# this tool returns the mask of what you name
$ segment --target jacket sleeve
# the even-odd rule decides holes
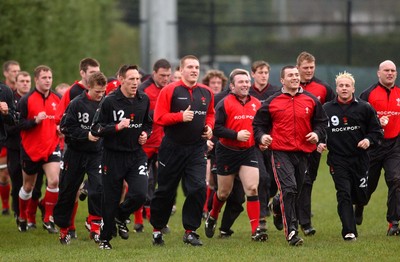
[[[143,132],[144,130],[147,134],[147,138],[149,138],[151,136],[152,130],[152,125],[153,121],[150,114],[150,103],[148,99],[148,102],[146,112],[144,116],[143,125]]]
[[[211,100],[209,105],[208,108],[206,116],[205,124],[212,128],[213,130],[215,124],[216,118],[214,106],[214,94],[210,91],[211,96]]]
[[[254,136],[256,144],[260,144],[261,138],[264,134],[268,134],[271,131],[272,127],[272,119],[269,110],[269,106],[270,102],[268,99],[257,111],[255,116],[253,120],[253,126]]]
[[[2,86],[1,88],[2,90],[0,91],[4,93],[3,97],[4,101],[2,102],[6,102],[8,107],[8,113],[5,115],[1,114],[2,122],[8,124],[8,125],[12,125],[15,123],[16,111],[13,94],[10,88],[6,86]]]
[[[366,138],[370,141],[370,146],[375,146],[380,145],[383,138],[383,130],[378,119],[377,114],[375,110],[371,105],[366,103],[367,111],[368,109],[369,122],[368,122]]]
[[[234,130],[230,129],[225,126],[227,119],[227,115],[224,104],[225,104],[225,98],[218,103],[218,104],[215,109],[216,111],[216,117],[214,131],[214,135],[221,138],[226,138],[234,140],[237,140],[237,132]]]
[[[327,140],[326,139],[326,129],[328,125],[328,118],[323,108],[321,103],[316,99],[313,98],[316,103],[315,105],[314,112],[312,120],[312,126],[313,132],[315,132],[318,136],[319,141],[318,142]]]
[[[178,123],[183,122],[183,112],[178,112],[172,113],[170,112],[172,95],[173,91],[173,88],[164,87],[160,92],[159,96],[157,100],[154,112],[154,119],[153,119],[155,123],[162,126],[166,126],[173,125]]]
[[[111,103],[109,101],[108,97],[107,97],[102,100],[95,114],[91,128],[91,132],[94,136],[103,137],[111,134],[115,134],[117,131],[116,124],[111,117],[112,111]]]
[[[29,97],[25,96],[21,98],[18,104],[18,111],[20,112],[19,119],[19,126],[21,130],[25,130],[30,129],[36,126],[37,124],[35,121],[35,119],[27,119],[28,113],[27,98]]]
[[[89,130],[88,130],[81,128],[81,126],[79,122],[79,116],[77,110],[76,110],[77,105],[78,104],[73,101],[68,106],[64,113],[62,119],[61,117],[60,128],[61,132],[67,137],[71,139],[71,140],[86,141],[88,140],[88,136]]]

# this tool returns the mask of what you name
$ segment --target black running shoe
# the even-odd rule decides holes
[[[71,235],[70,237],[69,233],[65,234],[61,232],[60,233],[59,240],[62,245],[69,245],[71,241]]]
[[[310,225],[306,225],[308,226],[301,226],[301,230],[302,230],[305,236],[311,236],[315,234],[316,232],[315,228],[314,228]]]
[[[143,233],[144,231],[144,225],[142,224],[134,224],[134,228],[133,226],[134,232],[139,233]]]
[[[126,223],[122,222],[116,218],[115,219],[116,225],[118,229],[118,233],[122,239],[127,240],[129,237],[129,230],[127,226],[126,227]]]
[[[198,234],[196,232],[192,231],[191,232],[185,233],[183,237],[183,242],[189,245],[196,246],[201,246],[203,245]]]
[[[287,240],[290,246],[301,246],[304,242],[304,240],[298,236],[297,232],[295,231],[291,231],[288,237],[288,240]]]
[[[345,235],[344,238],[345,241],[356,241],[357,239],[354,233],[349,233]]]
[[[219,238],[225,239],[226,238],[230,238],[234,232],[234,231],[230,229],[228,230],[220,230]]]
[[[387,233],[387,236],[396,236],[400,234],[400,231],[399,224],[395,223],[390,223],[389,226]]]
[[[156,231],[155,233],[154,231],[152,235],[153,239],[152,241],[154,246],[163,246],[164,244],[163,235],[160,231]]]
[[[29,230],[33,230],[37,228],[36,224],[31,222],[30,221],[27,225],[27,229]]]
[[[93,232],[90,232],[89,236],[92,241],[93,239],[95,243],[100,243],[100,232],[96,232],[92,231]]]
[[[17,221],[16,219],[18,230],[21,232],[26,232],[27,230],[27,221],[25,220],[23,220],[19,218],[17,218]]]
[[[101,240],[99,244],[99,248],[105,250],[111,250],[112,248],[112,247],[109,241],[107,240]]]
[[[259,227],[253,235],[252,233],[252,237],[251,237],[253,241],[255,241],[264,242],[268,240],[268,236],[266,228],[261,228]]]
[[[76,230],[68,230],[68,234],[70,235],[71,239],[77,239],[77,235]]]
[[[10,215],[10,211],[9,208],[4,208],[2,211],[2,215],[6,216]]]
[[[214,236],[217,223],[217,221],[209,215],[208,216],[205,222],[205,234],[208,238],[212,238]]]
[[[50,221],[48,222],[43,222],[43,228],[48,231],[49,234],[54,234],[58,233],[58,231],[55,227],[55,226],[54,222]]]

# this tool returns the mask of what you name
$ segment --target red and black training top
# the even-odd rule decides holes
[[[316,145],[306,141],[306,135],[311,132],[315,132],[320,140],[325,137],[328,120],[321,104],[315,96],[304,90],[300,87],[297,93],[293,96],[288,93],[279,92],[269,98],[260,108],[254,118],[253,125],[256,141],[259,142],[263,134],[269,134],[273,139],[269,149],[274,150],[296,152],[296,151],[310,153],[316,149]]]
[[[360,96],[360,98],[370,103],[377,112],[378,118],[380,118],[383,116],[389,116],[389,121],[387,125],[383,127],[385,139],[391,139],[397,137],[400,133],[400,88],[396,85],[389,89],[388,89],[379,83],[373,85],[363,92]]]
[[[261,102],[256,98],[252,96],[248,96],[248,100],[244,103],[238,99],[235,95],[231,93],[218,103],[216,107],[216,118],[214,132],[215,136],[219,137],[219,142],[225,146],[237,149],[246,149],[255,145],[252,123],[257,110],[261,107]],[[237,133],[242,130],[247,130],[252,134],[247,142],[237,141]]]
[[[335,95],[331,87],[326,83],[319,79],[315,77],[314,77],[308,82],[304,82],[300,83],[300,85],[304,90],[309,92],[318,98],[322,105],[326,103],[327,102],[332,101],[335,97]]]
[[[21,145],[32,161],[46,161],[51,154],[56,148],[59,143],[59,138],[57,134],[56,113],[58,104],[60,103],[60,97],[51,90],[47,96],[45,96],[35,88],[26,95],[21,98],[19,102],[18,107],[20,114],[21,141]],[[46,113],[47,117],[38,124],[35,123],[35,118],[39,113],[44,111]]]
[[[256,88],[254,82],[253,84],[249,90],[249,94],[254,97],[258,99],[261,103],[264,103],[270,96],[279,91],[280,91],[281,88],[277,86],[273,85],[272,86],[269,82],[267,85],[264,89],[260,91],[260,90]]]
[[[198,83],[192,87],[186,86],[181,79],[164,87],[159,94],[154,113],[154,122],[160,125],[164,126],[165,136],[172,140],[174,142],[180,144],[194,144],[200,141],[204,130],[204,126],[207,125],[213,129],[215,120],[214,97],[212,90],[205,85]],[[194,111],[194,117],[192,121],[188,122],[183,122],[183,112],[187,109],[190,104],[190,110]]]

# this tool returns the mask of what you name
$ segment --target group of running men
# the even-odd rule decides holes
[[[103,249],[113,249],[109,241],[118,234],[123,239],[130,238],[127,223],[131,214],[135,211],[135,232],[143,231],[143,213],[153,226],[153,245],[164,245],[163,235],[169,231],[168,222],[176,197],[178,185],[182,184],[185,200],[182,208],[183,242],[193,246],[201,246],[202,242],[196,232],[204,217],[205,235],[210,238],[214,236],[220,211],[226,202],[220,228],[220,237],[230,237],[233,233],[231,227],[243,209],[242,205],[245,201],[253,241],[264,241],[268,239],[266,218],[272,210],[274,224],[279,231],[283,229],[289,245],[298,246],[305,242],[298,234],[299,225],[305,236],[311,236],[317,233],[311,222],[311,192],[317,174],[322,151],[329,148],[327,161],[337,192],[338,212],[342,225],[342,238],[351,241],[358,236],[356,226],[362,223],[363,211],[378,183],[381,169],[385,169],[385,178],[389,189],[387,219],[389,224],[388,235],[400,235],[398,224],[400,217],[400,171],[397,167],[400,156],[399,133],[400,95],[399,88],[395,83],[397,73],[395,64],[388,59],[379,65],[377,75],[379,81],[361,94],[361,99],[355,97],[355,80],[349,72],[340,73],[336,78],[336,96],[328,85],[315,77],[315,56],[303,51],[297,58],[296,66],[286,66],[281,69],[280,80],[282,87],[269,84],[270,65],[264,61],[255,61],[250,71],[235,68],[227,78],[220,70],[209,70],[199,84],[200,62],[195,56],[189,55],[182,58],[177,73],[181,79],[172,79],[171,64],[163,58],[155,62],[152,74],[142,82],[142,72],[137,65],[124,65],[120,67],[115,78],[108,79],[100,71],[100,63],[91,57],[80,61],[81,80],[76,82],[61,96],[52,91],[52,69],[43,65],[37,67],[34,72],[35,89],[30,90],[30,74],[20,70],[18,62],[10,61],[3,66],[6,83],[0,85],[1,139],[3,143],[1,162],[7,154],[7,163],[0,163],[0,191],[3,201],[3,214],[7,214],[9,207],[4,200],[10,189],[7,179],[7,166],[12,185],[12,199],[18,230],[23,232],[36,227],[35,215],[38,206],[43,212],[43,228],[50,233],[59,233],[60,244],[69,244],[76,236],[75,219],[81,185],[87,173],[88,215],[85,225],[91,238]],[[39,202],[41,183],[43,173],[47,178],[44,198]]]

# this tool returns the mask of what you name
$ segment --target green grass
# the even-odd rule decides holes
[[[11,216],[7,217],[0,216],[0,261],[170,261],[318,261],[399,261],[394,256],[399,246],[399,237],[386,237],[386,198],[387,190],[383,179],[381,179],[379,186],[365,210],[363,225],[358,227],[359,236],[356,242],[349,243],[342,240],[341,235],[341,225],[336,209],[336,197],[333,182],[329,174],[324,157],[321,163],[320,170],[313,192],[313,223],[317,231],[316,235],[311,237],[305,237],[305,244],[300,247],[290,247],[285,240],[283,232],[275,229],[272,222],[272,217],[268,218],[269,239],[266,243],[251,242],[250,237],[250,226],[245,211],[232,227],[235,232],[231,239],[220,239],[216,237],[209,239],[204,236],[204,224],[198,231],[203,242],[203,247],[193,247],[184,245],[182,241],[183,230],[181,223],[181,210],[183,201],[182,192],[179,193],[177,213],[171,217],[169,224],[172,232],[165,236],[166,245],[162,247],[153,247],[151,241],[151,228],[149,223],[145,220],[145,232],[141,234],[136,234],[131,231],[129,240],[124,240],[117,238],[112,240],[113,250],[109,251],[101,250],[88,238],[88,234],[84,227],[84,220],[87,212],[86,203],[80,202],[76,223],[77,227],[78,239],[73,241],[69,246],[62,246],[58,241],[58,236],[49,234],[40,228],[34,231],[23,233],[18,232],[14,221]],[[128,226],[132,229],[132,224]]]

